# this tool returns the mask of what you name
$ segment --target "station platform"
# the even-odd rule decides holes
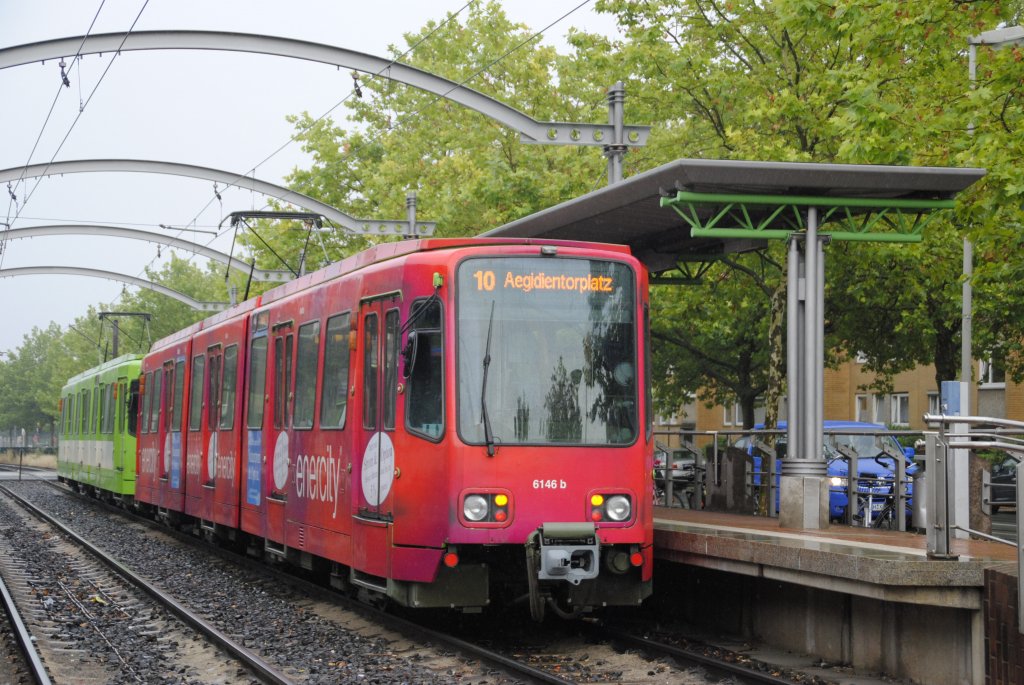
[[[985,676],[992,660],[1003,658],[1005,649],[989,633],[1016,635],[1016,548],[994,542],[956,539],[950,542],[957,560],[928,559],[924,534],[835,525],[825,530],[786,529],[774,518],[659,507],[655,508],[655,558],[683,569],[669,589],[656,580],[656,596],[670,598],[677,610],[691,614],[695,622],[712,615],[717,628],[793,652],[816,655],[824,661],[846,664],[854,671],[877,673],[914,682],[942,684],[1001,682]],[[1008,579],[996,588],[993,573]],[[1008,608],[1014,617],[1012,627],[1005,625]],[[1002,599],[990,599],[997,589]]]

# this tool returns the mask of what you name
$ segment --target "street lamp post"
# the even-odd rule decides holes
[[[962,383],[970,383],[972,379],[972,288],[970,280],[973,274],[973,246],[969,239],[965,236],[963,252],[963,271],[964,279],[962,295],[962,339],[960,379]],[[997,49],[1005,46],[1024,42],[1024,27],[1012,26],[983,32],[968,39],[969,55],[969,81],[972,91],[975,85],[977,77],[977,45],[987,45]],[[973,119],[968,125],[968,133],[973,136],[974,124]],[[968,406],[962,404],[962,415],[967,415]],[[962,398],[962,402],[966,402],[966,398]]]

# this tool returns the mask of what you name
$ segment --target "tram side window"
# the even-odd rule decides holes
[[[315,321],[303,325],[299,327],[296,355],[295,403],[293,421],[293,427],[298,428],[311,428],[314,422],[315,402],[317,387],[317,366],[319,347],[320,321]]]
[[[377,424],[377,395],[379,368],[378,345],[379,328],[378,317],[374,312],[366,316],[364,322],[364,366],[363,370],[364,380],[364,388],[363,427],[367,429],[375,429]]]
[[[275,346],[274,425],[276,429],[286,428],[290,427],[290,401],[292,397],[290,390],[292,386],[293,336],[289,335],[275,338]]]
[[[223,379],[221,389],[220,421],[219,425],[222,430],[232,430],[234,421],[236,396],[238,345],[231,345],[225,349],[222,359],[223,369]]]
[[[162,398],[161,384],[162,378],[162,374],[159,370],[153,373],[153,379],[152,388],[153,388],[149,419],[149,429],[152,434],[158,432],[159,425],[160,409]]]
[[[125,432],[125,426],[127,399],[127,385],[124,379],[119,379],[117,383],[113,399],[117,419],[116,428],[118,434],[122,436]]]
[[[392,309],[386,313],[385,318],[384,384],[383,428],[388,429],[394,429],[396,411],[398,376],[398,351],[400,335],[400,314],[398,309]]]
[[[114,384],[106,384],[101,386],[100,432],[104,434],[113,434],[114,421],[113,392]]]
[[[216,431],[219,423],[219,407],[221,391],[221,367],[222,357],[217,353],[219,349],[208,351],[207,398],[207,424],[210,431]]]
[[[90,396],[91,394],[89,390],[83,390],[81,393],[82,405],[81,424],[81,434],[86,435],[90,433],[88,429],[90,410]]]
[[[163,420],[163,426],[165,431],[171,431],[175,422],[173,414],[174,410],[174,398],[173,394],[175,373],[173,364],[169,362],[164,370],[164,394],[162,401],[164,409]]]
[[[70,394],[65,397],[63,403],[63,426],[62,424],[63,434],[66,436],[70,435],[73,431],[72,421],[74,416],[73,411],[74,408],[72,399],[73,395]]]
[[[250,347],[250,367],[247,418],[246,424],[248,429],[257,430],[263,427],[264,404],[264,394],[266,382],[267,337],[263,336],[252,340]]]
[[[406,402],[406,417],[407,427],[410,431],[420,433],[432,438],[440,438],[443,426],[443,350],[441,330],[441,304],[435,301],[427,305],[425,300],[413,304],[410,315],[415,322],[409,335],[415,334],[415,357],[404,363],[412,363],[412,369],[407,371],[408,376]],[[419,311],[424,306],[430,306],[426,312]]]
[[[175,363],[174,372],[173,402],[171,431],[181,432],[183,416],[182,418],[184,387],[184,368],[185,364],[184,360],[180,360]]]
[[[137,415],[139,404],[139,380],[131,380],[129,387],[128,398],[126,399],[127,407],[128,432],[132,437],[136,436],[138,426]]]
[[[149,418],[152,393],[152,371],[144,375],[144,384],[143,399],[141,417],[141,433],[149,433]]]
[[[350,355],[349,342],[350,314],[346,313],[329,318],[327,322],[325,347],[320,419],[320,428],[343,428],[345,424]]]
[[[102,418],[102,410],[101,393],[99,385],[93,388],[93,401],[92,405],[93,413],[90,417],[90,421],[89,432],[94,434],[99,432]]]
[[[193,358],[192,363],[192,369],[190,378],[189,401],[189,431],[196,431],[200,430],[201,424],[203,391],[205,379],[205,357],[201,354]]]

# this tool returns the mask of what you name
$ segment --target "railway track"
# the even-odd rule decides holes
[[[170,673],[186,673],[215,665],[211,677],[235,678],[244,671],[250,674],[245,680],[282,685],[292,681],[206,623],[169,596],[112,559],[79,535],[10,489],[0,486],[7,499],[0,503],[0,526],[20,525],[21,535],[3,535],[1,539],[0,570],[7,580],[13,603],[21,607],[28,639],[37,649],[39,666],[44,665],[54,682],[166,682]],[[10,506],[14,501],[38,520],[31,521]],[[216,646],[232,658],[216,655],[203,641]],[[83,549],[90,553],[87,558],[77,553]],[[176,649],[183,642],[189,649]],[[147,648],[156,641],[155,650]]]
[[[409,619],[377,611],[336,592],[244,557],[202,543],[192,536],[143,519],[151,535],[170,536],[193,550],[199,558],[209,561],[211,553],[221,557],[240,574],[233,583],[261,589],[257,593],[265,600],[280,599],[304,616],[333,614],[329,619],[378,643],[370,649],[379,654],[393,654],[408,663],[423,664],[432,675],[411,676],[387,659],[375,657],[364,668],[369,678],[375,669],[385,673],[395,670],[395,679],[446,682],[462,680],[478,683],[533,682],[543,683],[602,682],[667,682],[695,684],[721,681],[724,676],[738,683],[763,683],[826,682],[809,679],[779,678],[769,667],[745,667],[730,653],[716,657],[641,638],[623,631],[608,631],[595,623],[581,630],[577,624],[554,622],[540,626],[525,620],[521,625],[510,618],[500,617],[487,621],[470,616],[457,620],[447,613],[417,615]],[[319,682],[348,682],[345,677],[323,677],[332,670],[292,668],[296,681]],[[214,571],[188,559],[186,553],[166,550],[149,554],[180,557],[193,577],[216,575]],[[254,650],[265,653],[274,650],[251,635],[241,640]],[[75,497],[78,506],[99,511],[96,500]],[[202,604],[200,589],[179,601]],[[74,517],[76,528],[86,517],[71,511],[61,515]],[[302,649],[292,662],[311,661]],[[70,494],[66,488],[57,487],[62,498]],[[139,528],[134,522],[120,527]],[[266,618],[266,624],[279,619]],[[453,624],[465,622],[461,629]]]
[[[24,682],[28,680],[39,685],[50,685],[51,681],[33,643],[33,638],[6,584],[0,578],[0,599],[6,620],[0,631],[0,644],[5,658],[0,663],[0,682]]]

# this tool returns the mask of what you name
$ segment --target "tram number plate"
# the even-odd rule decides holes
[[[879,502],[872,502],[871,507],[871,511],[882,511],[885,507],[886,503],[883,501]]]

